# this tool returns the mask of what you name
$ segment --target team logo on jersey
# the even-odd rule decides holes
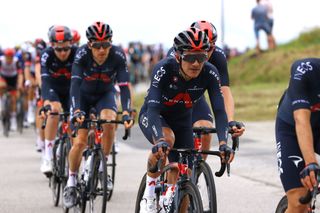
[[[313,112],[320,111],[320,103],[316,103],[318,104],[314,104],[314,105],[310,107],[311,112]]]
[[[172,79],[174,83],[177,83],[178,81],[178,77],[177,76],[173,76],[173,79]]]
[[[193,104],[192,105],[192,100],[189,94],[187,93],[179,93],[174,97],[163,103],[167,106],[172,106],[179,103],[183,103],[184,104],[186,108],[191,108]]]
[[[298,156],[288,156],[289,159],[292,159],[293,162],[298,169],[298,164],[303,161],[302,157]]]
[[[297,80],[301,80],[302,76],[308,71],[312,71],[313,69],[312,65],[310,63],[312,62],[307,61],[309,62],[302,62],[297,68],[294,74],[294,79]]]

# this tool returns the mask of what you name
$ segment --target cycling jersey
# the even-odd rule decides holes
[[[293,111],[300,109],[311,109],[311,126],[320,126],[320,86],[319,82],[320,76],[320,59],[316,58],[306,58],[308,59],[299,60],[294,63],[291,68],[291,76],[289,86],[287,90],[284,95],[283,99],[279,107],[278,113],[278,117],[289,124],[294,125]]]
[[[24,66],[27,67],[27,65],[30,69],[30,73],[34,75],[35,71],[35,66],[36,58],[35,58],[36,56],[31,54],[30,52],[25,52],[24,55]]]
[[[117,82],[120,88],[121,98],[122,110],[128,110],[130,107],[130,94],[128,86],[129,79],[129,75],[127,67],[125,54],[121,48],[113,45],[110,50],[108,57],[104,63],[100,65],[95,62],[91,51],[87,45],[83,45],[83,46],[79,48],[77,52],[72,70],[71,87],[71,102],[73,110],[80,109],[80,94],[82,96],[91,97],[104,96],[105,93],[115,93],[114,83]],[[114,109],[113,105],[111,108]]]
[[[306,166],[298,143],[293,112],[299,109],[310,109],[311,113],[311,117],[310,120],[313,138],[314,148],[315,152],[319,154],[320,152],[320,85],[318,82],[320,78],[320,59],[316,58],[307,58],[294,62],[291,68],[291,76],[289,86],[280,102],[276,122],[276,133],[277,149],[278,167],[282,183],[285,191],[302,186],[299,174],[301,170]]]
[[[192,108],[200,99],[205,91],[208,90],[213,112],[214,112],[219,141],[226,141],[227,137],[227,117],[224,107],[224,103],[220,88],[220,78],[217,69],[209,63],[205,63],[201,72],[198,77],[188,81],[184,80],[180,75],[179,71],[180,67],[175,58],[169,57],[157,63],[153,71],[150,87],[144,103],[141,109],[148,112],[144,117],[140,112],[140,126],[145,133],[145,129],[152,131],[152,136],[155,141],[163,138],[161,120],[161,116],[175,132],[180,129],[190,129],[192,134],[191,125],[192,127],[191,118]],[[151,139],[149,136],[149,142]]]
[[[21,65],[17,57],[13,57],[12,63],[8,64],[5,56],[0,56],[0,75],[3,77],[15,77],[19,74],[22,73]]]
[[[41,59],[41,75],[42,85],[41,83],[42,96],[44,100],[50,100],[50,90],[60,91],[61,94],[69,94],[70,83],[72,66],[75,55],[77,48],[72,47],[71,52],[67,60],[62,62],[56,56],[52,47],[48,47],[42,52]]]

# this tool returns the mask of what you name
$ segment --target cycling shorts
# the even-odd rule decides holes
[[[192,111],[192,124],[200,120],[206,120],[212,122],[213,122],[213,117],[211,111],[207,102],[204,96],[202,96],[200,100],[196,103],[194,105]]]
[[[279,118],[277,118],[275,127],[276,133],[277,161],[278,159],[278,169],[283,187],[286,192],[291,189],[296,188],[303,187],[301,183],[299,174],[305,166],[305,162],[303,159],[302,154],[300,150],[296,134],[295,127],[285,122]],[[316,143],[314,143],[315,152],[319,153],[320,132],[320,128],[313,128],[313,138]]]
[[[192,127],[188,128],[183,128],[177,129],[171,128],[175,126],[174,124],[171,124],[165,120],[163,116],[159,115],[160,117],[162,127],[167,127],[172,129],[174,133],[175,140],[174,144],[174,148],[194,148],[193,135]],[[153,140],[151,127],[147,124],[148,122],[147,113],[145,109],[146,108],[142,108],[139,114],[139,126],[142,131],[144,135],[151,144],[154,145]],[[170,163],[173,162],[178,162],[179,157],[178,153],[174,152],[169,152],[168,158]],[[192,165],[192,160],[190,157],[188,161],[189,163],[189,167],[193,166]],[[180,121],[178,122],[182,122],[184,121]]]

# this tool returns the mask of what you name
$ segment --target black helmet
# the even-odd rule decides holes
[[[64,26],[53,26],[49,28],[48,37],[49,35],[49,41],[52,42],[59,42],[59,43],[68,41],[72,41],[72,36],[71,31],[68,27]]]
[[[214,43],[216,42],[217,38],[217,31],[214,25],[211,23],[207,21],[205,21],[201,20],[203,21],[198,21],[191,24],[191,27],[194,27],[199,29],[205,32],[209,38],[210,41]]]
[[[87,28],[86,32],[86,36],[89,41],[93,40],[94,41],[99,41],[107,39],[112,37],[113,35],[113,33],[111,28],[109,25],[102,22],[95,22]]]
[[[181,54],[185,51],[202,51],[200,50],[208,51],[210,48],[210,43],[208,37],[205,32],[202,31],[196,28],[190,27],[190,28],[186,30],[179,33],[174,39],[174,49],[177,53]]]

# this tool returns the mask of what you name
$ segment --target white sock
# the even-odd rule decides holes
[[[73,172],[69,170],[69,175],[68,179],[67,184],[68,187],[72,187],[76,186],[77,178],[76,179],[77,175],[77,172]]]
[[[54,140],[49,140],[45,139],[45,155],[47,160],[52,160],[53,158],[53,154],[52,150],[54,142]]]
[[[102,167],[102,163],[100,163],[99,167],[99,171],[102,172],[103,171]],[[109,155],[105,155],[106,163],[108,160]]]
[[[147,174],[146,183],[146,188],[144,193],[144,197],[155,197],[155,186],[157,179],[158,178],[154,178],[150,177]]]

